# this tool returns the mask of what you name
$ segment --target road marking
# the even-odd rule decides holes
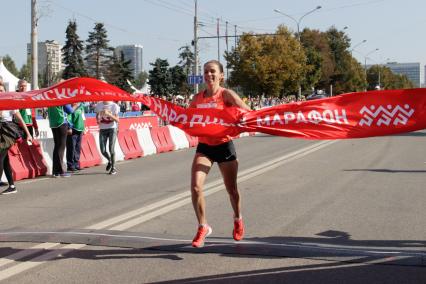
[[[0,281],[4,280],[10,277],[32,268],[40,265],[48,261],[72,251],[83,248],[87,245],[83,244],[70,244],[58,249],[55,249],[47,253],[41,255],[28,261],[22,262],[16,265],[1,271],[0,274]]]
[[[89,226],[85,229],[102,229],[109,228],[115,230],[125,230],[138,224],[136,222],[144,222],[163,214],[164,214],[187,204],[192,200],[190,198],[191,192],[188,190],[183,192],[143,207],[103,221],[99,223]],[[268,171],[278,167],[284,164],[303,157],[314,152],[337,142],[338,141],[322,141],[309,146],[308,146],[272,160],[242,171],[238,175],[238,182],[242,182],[249,179],[262,174]],[[204,195],[207,196],[224,189],[223,180],[221,178],[206,184],[204,187]],[[129,221],[121,225],[111,228],[114,225],[133,218],[137,218],[139,215],[139,221],[134,219]],[[157,211],[141,216],[143,214],[154,210],[159,208]]]
[[[14,262],[17,260],[30,256],[30,255],[38,253],[44,250],[53,248],[61,244],[57,243],[42,243],[27,249],[23,250],[8,256],[5,258],[0,259],[0,267],[2,267]]]
[[[85,229],[97,229],[95,230],[106,229],[110,226],[112,230],[124,230],[135,226],[178,208],[183,206],[191,202],[189,190],[165,199],[115,217],[106,220],[87,227]],[[238,176],[238,182],[242,182],[292,161],[303,157],[337,142],[336,139],[332,141],[322,141],[295,151],[259,165],[240,172]],[[0,274],[0,281],[42,264],[47,261],[76,249],[80,249],[86,246],[85,244],[71,244],[56,249],[32,259],[1,271]],[[224,189],[223,181],[220,179],[206,184],[204,190],[204,195],[207,196]],[[23,255],[27,254],[37,246],[18,252]],[[21,257],[14,259],[10,259],[10,263],[16,263]],[[59,243],[52,243],[52,247],[59,245]],[[151,213],[142,216],[141,215],[147,212]]]
[[[292,161],[303,157],[330,145],[337,141],[323,141],[301,149],[251,168],[241,171],[238,176],[238,183],[240,183],[262,174],[285,164]],[[189,190],[188,191],[170,198],[176,200],[181,199],[184,195],[184,199],[172,203],[166,206],[167,203],[163,203],[160,208],[147,214],[134,218],[114,227],[110,228],[112,230],[126,230],[147,221],[164,214],[183,206],[191,203],[191,198]],[[224,189],[225,187],[221,179],[219,179],[205,187],[203,191],[205,196],[208,196]]]
[[[261,245],[279,248],[290,248],[305,249],[310,251],[314,250],[332,253],[343,253],[356,255],[359,253],[362,255],[373,255],[384,256],[389,255],[393,257],[402,257],[413,256],[422,257],[426,256],[426,252],[410,250],[402,250],[397,248],[352,246],[338,245],[332,245],[319,242],[317,243],[313,242],[304,244],[300,243],[291,242],[275,243],[263,241],[251,241],[245,240],[239,241],[209,238],[206,241],[206,245],[213,247],[219,245],[232,245],[236,244],[243,245]],[[103,233],[96,232],[62,231],[18,231],[16,232],[8,232],[0,233],[0,235],[5,236],[9,235],[13,236],[18,235],[35,235],[36,237],[52,235],[59,236],[63,235],[78,236],[105,237],[123,239],[150,240],[176,243],[179,242],[187,243],[190,249],[190,239],[184,239],[168,238],[137,235],[127,235]],[[78,243],[79,244],[70,244],[67,249],[73,248],[73,245],[87,245]],[[62,251],[62,250],[66,248],[58,249]]]

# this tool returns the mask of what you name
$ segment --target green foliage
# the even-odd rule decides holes
[[[179,54],[180,61],[178,63],[183,69],[186,76],[187,74],[187,76],[192,73],[192,70],[194,66],[195,62],[195,58],[194,54],[191,50],[190,46],[188,45],[187,45],[180,48],[179,47],[179,51],[182,51]]]
[[[367,90],[374,90],[378,85],[382,89],[402,89],[413,88],[414,84],[404,75],[396,74],[391,71],[391,69],[385,66],[373,65],[367,71]]]
[[[185,69],[178,65],[175,66],[170,68],[169,71],[171,79],[171,91],[174,96],[181,94],[189,94],[191,89],[187,82],[187,74],[185,74]]]
[[[306,50],[307,56],[307,63],[310,70],[307,75],[307,80],[308,84],[304,88],[310,88],[327,89],[330,83],[330,79],[335,69],[335,63],[326,33],[321,32],[317,30],[304,29],[301,35],[301,41],[303,45]],[[308,78],[312,76],[315,78]]]
[[[328,83],[333,85],[334,93],[338,94],[347,92],[360,91],[364,89],[366,84],[364,71],[360,63],[355,60],[349,52],[350,40],[345,33],[336,29],[337,28],[331,27],[326,33],[335,67]]]
[[[19,72],[16,66],[14,61],[13,60],[9,55],[5,55],[2,59],[4,65],[11,73],[17,77],[19,77]]]
[[[167,60],[163,59],[157,58],[155,62],[149,64],[154,67],[149,72],[149,82],[151,89],[151,93],[155,95],[162,96],[169,98],[181,94],[188,95],[191,91],[191,87],[187,83],[187,76],[183,67],[178,65],[173,67],[169,68],[169,64]]]
[[[26,64],[23,65],[20,69],[19,74],[19,78],[27,80],[29,82],[31,82],[32,78],[32,68],[31,59],[28,55]]]
[[[113,48],[109,46],[109,41],[107,38],[107,32],[102,23],[96,23],[93,32],[90,32],[87,40],[86,49],[86,56],[85,58],[89,75],[99,79],[103,76],[108,73],[108,68],[113,57]]]
[[[180,66],[183,70],[183,72],[185,76],[185,80],[181,83],[179,85],[178,89],[179,89],[181,93],[188,94],[194,92],[194,87],[191,85],[187,84],[187,79],[189,75],[194,73],[193,70],[195,66],[195,57],[189,45],[187,45],[180,48],[179,49],[180,53],[179,54],[180,61],[178,62],[178,66]]]
[[[151,87],[151,91],[154,95],[170,97],[170,95],[172,92],[171,88],[172,84],[172,80],[168,69],[169,65],[167,59],[163,59],[157,58],[155,62],[149,64],[154,67],[149,72],[149,83]]]
[[[70,79],[68,78],[87,76],[87,73],[85,68],[83,59],[82,54],[83,50],[83,44],[79,37],[77,33],[77,25],[75,21],[69,21],[66,31],[66,41],[64,47],[62,48],[63,62],[65,64],[65,68],[62,75],[62,79]]]
[[[240,38],[239,45],[229,53],[224,52],[229,68],[232,68],[228,82],[231,87],[240,86],[246,95],[253,95],[264,94],[268,96],[280,96],[283,92],[287,94],[297,92],[298,82],[301,82],[309,69],[306,64],[306,56],[304,51],[295,37],[283,25],[278,28],[275,36],[254,36],[251,34],[245,34]]]
[[[228,67],[232,69],[228,82],[231,87],[240,89],[246,95],[259,95],[274,96],[296,94],[298,83],[301,83],[303,92],[310,92],[311,88],[320,89],[329,89],[331,84],[333,88],[333,95],[342,93],[363,91],[366,87],[373,90],[378,83],[378,71],[373,68],[366,74],[362,64],[354,58],[349,50],[350,46],[350,39],[344,32],[332,27],[325,32],[314,30],[304,29],[300,34],[300,44],[295,38],[284,26],[279,26],[275,36],[262,36],[256,37],[252,34],[244,34],[240,39],[239,45],[230,52],[224,52]],[[381,86],[387,89],[404,88],[410,88],[414,85],[404,76],[393,74],[389,69],[381,69]]]
[[[30,83],[32,82],[32,68],[31,57],[29,56],[28,55],[26,64],[22,65],[21,69],[20,69],[18,78],[23,79]],[[43,87],[46,86],[44,74],[40,73],[38,75],[38,83],[39,87]]]
[[[305,48],[305,50],[307,58],[307,71],[306,76],[303,81],[302,84],[303,89],[308,90],[312,89],[313,88],[317,85],[321,78],[322,74],[322,68],[323,60],[321,56],[321,53],[314,49],[315,48],[307,47],[309,48]]]
[[[149,76],[149,74],[145,71],[143,71],[139,73],[134,80],[134,82],[133,82],[136,88],[141,89],[145,86],[146,83]]]
[[[114,85],[124,90],[129,93],[133,92],[128,82],[130,82],[134,80],[132,67],[130,67],[131,63],[131,60],[125,60],[123,52],[120,52],[120,55],[114,54],[112,61],[113,62],[110,66],[108,71],[105,75],[107,80],[110,84]]]

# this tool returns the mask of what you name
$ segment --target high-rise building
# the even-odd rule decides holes
[[[57,41],[51,40],[47,40],[44,42],[38,42],[38,69],[40,74],[46,74],[48,71],[50,75],[54,76],[63,70],[61,46]],[[27,56],[31,58],[31,44],[27,44]]]
[[[143,71],[143,46],[141,45],[123,45],[116,47],[115,51],[118,56],[122,50],[125,60],[129,60],[131,61],[131,65],[130,65],[133,70],[133,76],[135,77]]]
[[[416,86],[414,87],[420,87],[420,63],[405,63],[389,62],[383,65],[391,69],[393,73],[397,74],[406,75],[409,80]]]
[[[424,67],[424,79],[423,86],[421,87],[425,87],[426,85],[426,64]]]

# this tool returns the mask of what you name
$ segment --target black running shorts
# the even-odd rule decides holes
[[[225,143],[213,146],[201,143],[199,143],[197,147],[196,152],[204,155],[210,159],[211,161],[219,163],[233,161],[237,159],[236,151],[234,146],[233,141],[230,141]]]

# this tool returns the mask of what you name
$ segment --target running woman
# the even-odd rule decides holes
[[[218,138],[199,137],[199,143],[197,147],[195,156],[193,160],[191,172],[191,189],[192,201],[196,216],[199,224],[197,232],[192,242],[192,247],[202,247],[207,236],[211,234],[212,228],[208,225],[205,212],[206,203],[203,193],[203,187],[207,176],[215,161],[217,162],[223,178],[224,184],[229,195],[232,208],[234,212],[234,223],[233,236],[234,240],[239,241],[243,238],[244,232],[244,227],[241,212],[241,200],[237,185],[238,162],[234,145],[230,136]],[[190,105],[193,108],[211,108],[220,110],[233,106],[248,110],[251,110],[234,91],[221,87],[224,77],[223,65],[219,61],[211,60],[204,64],[204,78],[207,89],[195,95]]]

